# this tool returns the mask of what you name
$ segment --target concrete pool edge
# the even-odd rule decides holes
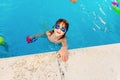
[[[120,80],[120,63],[119,65],[120,57],[120,51],[119,46],[120,48],[120,43],[116,44],[114,44],[99,46],[85,48],[75,49],[69,50],[70,53],[68,62],[64,63],[57,57],[56,52],[50,52],[42,54],[36,54],[32,55],[15,57],[11,58],[0,59],[0,79],[3,80]]]

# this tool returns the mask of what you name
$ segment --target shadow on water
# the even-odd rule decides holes
[[[3,58],[11,56],[8,54],[9,50],[9,47],[7,43],[5,41],[5,44],[1,45],[0,46],[1,47],[3,47],[3,50],[0,51],[0,58]],[[2,51],[2,52],[1,53],[1,51]]]
[[[6,53],[7,52],[9,51],[8,47],[8,43],[7,45],[6,41],[4,45],[2,45],[5,49]]]

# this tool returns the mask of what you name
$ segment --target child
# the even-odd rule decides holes
[[[62,61],[66,62],[68,59],[68,51],[67,40],[65,36],[65,35],[68,30],[69,25],[67,21],[63,19],[60,19],[55,23],[54,28],[54,29],[50,31],[47,31],[46,34],[49,40],[54,43],[62,43],[62,46],[61,49],[56,53],[61,57]]]
[[[67,21],[63,19],[59,19],[58,22],[57,20],[54,26],[53,25],[54,29],[49,31],[48,31],[44,34],[36,34],[32,36],[27,36],[26,41],[27,39],[28,44],[29,43],[36,41],[38,37],[42,37],[47,36],[49,40],[50,41],[54,43],[61,43],[62,45],[61,49],[56,53],[61,57],[62,61],[66,62],[68,59],[68,51],[67,40],[65,36],[65,35],[68,30],[69,25]]]

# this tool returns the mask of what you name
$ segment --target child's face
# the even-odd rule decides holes
[[[56,36],[61,36],[65,34],[66,30],[65,23],[63,22],[60,23],[55,25],[54,30],[54,34],[55,32]]]

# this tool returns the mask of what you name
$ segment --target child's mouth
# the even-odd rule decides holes
[[[61,33],[57,31],[58,34],[62,34]]]

